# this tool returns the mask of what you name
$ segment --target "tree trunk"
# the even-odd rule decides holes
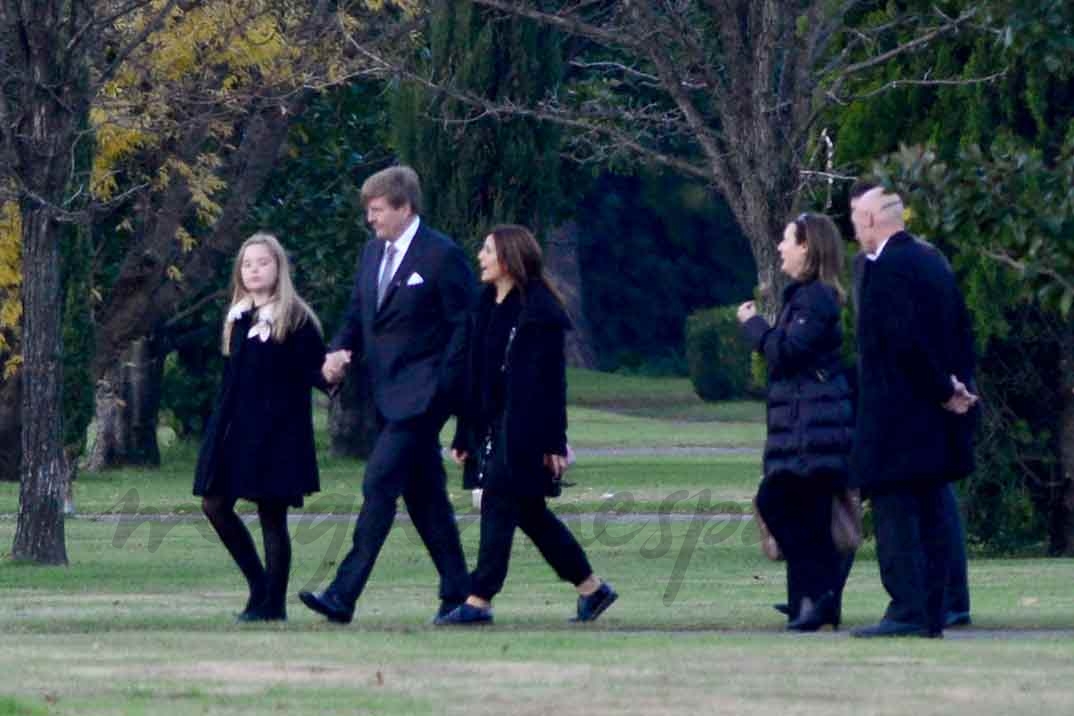
[[[584,310],[583,281],[578,250],[578,228],[576,222],[569,221],[549,231],[545,249],[545,262],[547,270],[556,287],[562,294],[575,329],[567,333],[566,341],[566,354],[568,366],[593,369],[597,366],[596,352],[593,348],[592,332]]]
[[[337,393],[330,402],[328,421],[332,455],[343,457],[351,457],[365,459],[371,454],[377,431],[376,420],[376,412],[364,364],[356,365],[351,366],[346,379]]]
[[[298,92],[282,108],[275,102],[249,118],[241,130],[242,141],[217,175],[228,184],[229,191],[219,218],[194,249],[184,253],[176,240],[176,231],[194,212],[192,193],[185,178],[177,173],[171,177],[168,189],[148,209],[145,229],[136,248],[127,252],[116,279],[99,313],[98,340],[93,369],[99,380],[123,354],[130,342],[146,334],[172,316],[182,305],[201,293],[214,278],[221,262],[230,262],[245,237],[243,231],[250,209],[268,178],[287,136],[291,121],[306,109],[311,92]],[[208,126],[200,124],[190,128],[181,148],[180,157],[191,163],[203,152]],[[179,266],[183,279],[173,281],[168,275],[168,267]]]
[[[787,187],[792,184],[798,170],[774,158],[763,177],[752,176],[739,191],[728,194],[728,187],[721,187],[734,215],[748,239],[758,272],[758,297],[760,301],[759,311],[773,324],[782,300],[782,293],[790,279],[780,270],[781,262],[777,249],[785,225],[792,218],[795,200]],[[738,174],[748,176],[750,166],[743,166]]]
[[[95,394],[96,437],[87,465],[88,470],[95,471],[126,466],[160,466],[160,456],[156,433],[163,375],[163,358],[156,353],[154,340],[143,338],[134,342],[126,353],[126,358],[107,372],[97,383]]]
[[[1065,522],[1065,544],[1054,545],[1058,553],[1074,556],[1074,327],[1068,320],[1061,337],[1060,362],[1061,396],[1062,410],[1060,424],[1059,446],[1060,460],[1060,473],[1065,492],[1063,503]]]
[[[20,480],[21,442],[21,400],[20,396],[21,370],[0,385],[0,481],[15,482]]]
[[[12,558],[47,564],[67,564],[63,512],[68,477],[62,449],[61,408],[62,351],[60,278],[59,227],[50,218],[45,208],[25,202],[22,206],[23,269],[22,300],[24,305],[22,344],[23,351],[22,420],[22,475],[18,518],[12,553]]]

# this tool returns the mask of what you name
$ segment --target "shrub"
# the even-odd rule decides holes
[[[755,395],[757,391],[751,376],[751,351],[742,335],[736,316],[737,306],[725,306],[696,311],[686,321],[686,353],[690,377],[696,392],[703,400],[710,401],[734,399]]]

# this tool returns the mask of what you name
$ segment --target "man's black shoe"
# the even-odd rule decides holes
[[[236,616],[235,623],[248,623],[278,621],[287,621],[286,611],[284,607],[272,608],[261,606],[245,610]]]
[[[303,604],[312,610],[324,616],[330,621],[337,623],[346,624],[352,622],[354,611],[353,607],[348,608],[329,592],[315,593],[301,590],[298,595]]]
[[[852,630],[851,635],[858,638],[907,637],[942,638],[942,632],[931,632],[925,627],[919,624],[889,620],[883,620],[875,624]]]
[[[945,616],[945,628],[968,626],[972,625],[972,621],[970,613],[969,611],[959,612],[948,611]]]

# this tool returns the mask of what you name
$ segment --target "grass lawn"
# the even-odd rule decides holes
[[[241,578],[203,524],[182,524],[154,535],[148,524],[127,533],[113,524],[68,521],[71,566],[62,569],[0,564],[0,694],[0,714],[182,714],[342,713],[399,714],[545,714],[573,708],[584,697],[587,713],[1002,714],[1017,708],[1064,715],[1074,708],[1074,642],[1067,633],[1033,635],[1034,630],[1069,628],[1074,607],[1070,563],[1053,560],[977,560],[971,566],[976,628],[950,634],[946,641],[900,640],[877,643],[846,639],[842,634],[787,635],[770,604],[783,598],[783,566],[760,558],[750,523],[690,522],[598,526],[584,520],[573,523],[597,570],[615,583],[623,597],[599,622],[581,629],[566,624],[574,599],[526,540],[517,541],[506,590],[496,599],[497,626],[474,631],[442,630],[425,625],[436,605],[435,572],[409,528],[394,530],[351,626],[331,626],[290,598],[290,622],[277,626],[235,626],[230,617],[245,601]],[[349,524],[296,527],[292,591],[321,584],[349,540]],[[843,619],[851,627],[875,619],[885,604],[875,563],[866,549],[851,575]],[[476,555],[476,528],[462,532],[467,555]],[[989,628],[1026,630],[978,639],[971,636]],[[14,525],[0,521],[0,542],[10,543]]]
[[[770,605],[784,600],[783,566],[760,556],[754,524],[715,515],[743,509],[757,485],[759,455],[583,455],[569,475],[577,483],[555,504],[587,550],[595,569],[618,587],[622,599],[594,626],[567,625],[575,600],[523,536],[516,539],[507,586],[496,600],[496,626],[473,631],[437,629],[426,625],[437,604],[435,572],[410,523],[396,525],[351,626],[332,626],[301,607],[293,593],[325,585],[351,541],[352,522],[309,517],[292,526],[294,560],[288,607],[291,619],[285,625],[237,626],[231,620],[246,599],[241,578],[189,495],[196,447],[183,443],[168,448],[160,471],[128,470],[82,475],[78,487],[79,512],[187,513],[181,521],[146,523],[70,519],[66,523],[70,567],[46,568],[0,562],[0,714],[501,714],[821,714],[1068,714],[1074,711],[1074,565],[1069,559],[972,560],[970,577],[975,626],[940,640],[859,641],[837,634],[789,635]],[[756,403],[706,405],[694,398],[687,382],[571,372],[571,441],[578,448],[756,447],[763,436],[763,408]],[[843,618],[846,627],[870,623],[886,604],[871,546],[861,550],[847,589]],[[360,462],[321,457],[323,492],[306,503],[308,513],[356,511],[361,479]],[[0,484],[0,552],[12,543],[17,487]],[[476,556],[478,529],[471,513],[459,522],[471,566]],[[468,513],[469,497],[451,466],[452,494],[460,513]]]

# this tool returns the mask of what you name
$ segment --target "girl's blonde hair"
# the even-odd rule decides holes
[[[249,310],[253,311],[252,298],[246,290],[242,281],[242,259],[247,248],[256,244],[264,245],[276,261],[277,275],[275,290],[272,298],[273,308],[273,318],[271,336],[274,341],[281,342],[292,332],[308,320],[312,321],[319,334],[323,331],[315,313],[297,293],[292,282],[290,264],[285,251],[277,238],[272,234],[259,231],[247,238],[239,249],[234,263],[231,280],[231,307],[249,298],[251,306]],[[225,317],[222,333],[222,353],[226,356],[230,354],[230,344],[233,321]]]

